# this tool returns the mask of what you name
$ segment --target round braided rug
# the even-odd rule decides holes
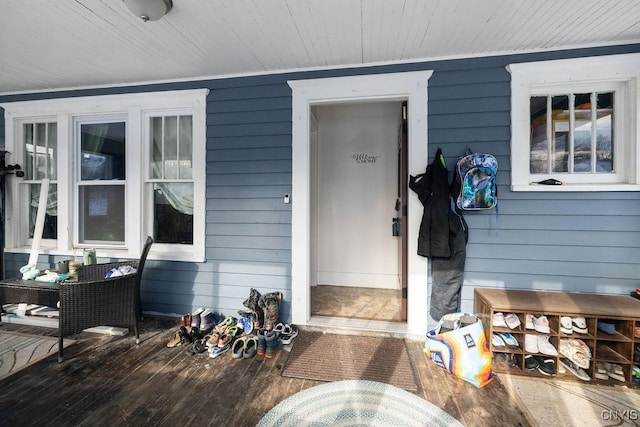
[[[362,380],[345,380],[320,385],[302,391],[284,400],[267,413],[258,424],[258,427],[279,426],[378,426],[382,427],[395,426],[463,426],[457,420],[441,409],[429,402],[404,390],[384,383]]]

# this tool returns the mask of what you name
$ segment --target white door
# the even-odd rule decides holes
[[[401,103],[397,101],[360,103],[316,106],[313,111],[317,124],[317,138],[315,150],[315,183],[311,184],[315,191],[315,200],[312,217],[316,243],[316,284],[399,289],[398,240],[392,233],[393,218],[397,216],[395,208],[398,185],[398,131],[400,124]]]

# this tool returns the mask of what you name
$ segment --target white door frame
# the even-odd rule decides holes
[[[299,325],[307,325],[311,316],[310,303],[311,266],[310,262],[311,240],[311,195],[309,129],[311,105],[363,101],[403,100],[408,101],[408,152],[409,172],[413,175],[424,172],[428,162],[427,137],[427,83],[433,71],[416,72],[396,73],[289,81],[289,85],[292,89],[292,270],[292,322]],[[417,255],[417,240],[423,208],[416,195],[411,194],[408,201],[408,296],[406,334],[420,338],[426,333],[428,318],[428,297],[427,286],[428,280],[427,259]]]

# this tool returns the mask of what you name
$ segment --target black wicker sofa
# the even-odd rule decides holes
[[[63,337],[78,333],[85,329],[98,326],[114,326],[129,327],[133,326],[137,345],[140,341],[138,327],[138,322],[142,314],[140,303],[140,284],[146,259],[153,241],[152,237],[147,237],[139,260],[81,266],[78,268],[77,280],[70,280],[57,283],[47,283],[15,278],[0,280],[0,314],[2,310],[2,305],[10,303],[28,303],[56,307],[59,301],[59,330],[58,361],[63,361]],[[104,278],[111,269],[129,265],[137,269],[135,273],[116,277]]]

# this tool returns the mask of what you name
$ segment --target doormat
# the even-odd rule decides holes
[[[315,386],[297,393],[281,402],[267,413],[256,427],[295,427],[303,425],[310,426],[378,426],[382,427],[395,426],[437,426],[462,427],[461,423],[440,408],[417,396],[399,388],[386,384],[363,380],[344,380]]]
[[[58,337],[42,336],[33,335],[15,332],[2,331],[0,334],[0,379],[5,378],[51,355],[57,353],[58,347]],[[74,343],[74,341],[65,339],[62,347],[66,347]]]
[[[417,385],[404,340],[385,337],[375,337],[325,334],[318,332],[301,332],[293,342],[293,347],[282,371],[282,376],[289,377],[330,382],[342,380],[368,380],[389,384],[410,391],[418,391]]]
[[[640,406],[640,395],[637,390],[621,385],[614,386],[593,384],[583,381],[546,380],[542,378],[531,378],[515,375],[500,374],[499,378],[507,390],[519,400],[522,408],[532,422],[541,426],[565,426],[569,427],[596,426],[638,426],[638,410]]]

